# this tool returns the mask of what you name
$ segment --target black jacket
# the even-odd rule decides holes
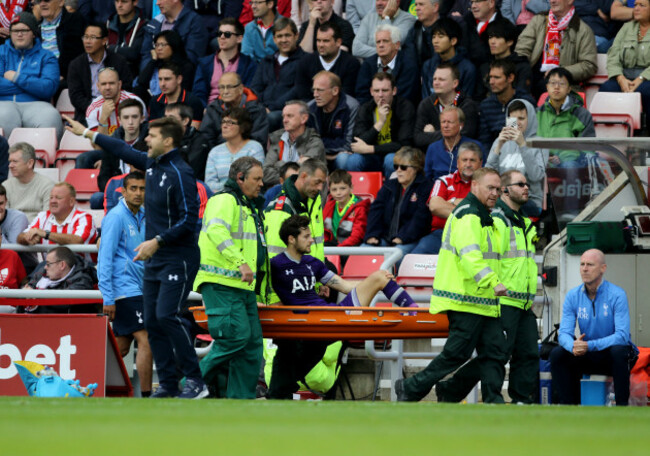
[[[71,62],[79,55],[85,53],[82,41],[82,37],[87,23],[84,17],[78,12],[70,13],[63,7],[60,23],[56,30],[57,44],[60,53],[59,60],[60,75],[64,77],[68,76],[68,68]]]
[[[266,57],[259,62],[253,79],[249,87],[253,90],[262,104],[271,111],[282,111],[286,101],[298,98],[298,90],[296,84],[299,64],[306,53],[301,48],[297,48],[279,68],[276,74],[277,53]]]
[[[384,156],[389,153],[397,152],[401,147],[413,145],[413,128],[415,121],[415,108],[411,102],[395,95],[391,108],[392,113],[391,118],[391,134],[392,142],[379,145],[377,143],[379,132],[374,129],[374,115],[376,107],[374,100],[369,101],[360,106],[355,124],[353,136],[358,137],[368,144],[375,145],[375,155]]]
[[[321,63],[319,54],[317,52],[312,54],[306,54],[300,63],[298,74],[296,78],[297,94],[299,98],[307,101],[312,99],[312,77],[324,69]],[[344,92],[351,95],[355,94],[357,78],[360,68],[360,64],[357,58],[346,52],[341,51],[340,56],[330,70],[341,78],[343,91]]]
[[[159,60],[155,60],[151,59],[143,68],[138,77],[138,85],[134,89],[134,93],[144,101],[145,105],[148,105],[151,98],[151,94],[149,90],[149,86],[155,70],[159,68],[164,62]],[[186,91],[191,92],[195,74],[195,67],[189,59],[181,58],[176,60],[172,55],[172,60],[179,65],[183,78],[181,85]]]
[[[209,143],[206,137],[199,131],[190,125],[186,131],[179,148],[180,153],[185,162],[189,164],[193,171],[196,179],[203,181],[205,177],[205,170],[207,158],[210,151]]]
[[[429,145],[442,139],[439,120],[440,112],[437,95],[435,94],[422,100],[418,106],[416,115],[414,137],[415,146],[426,152]],[[464,125],[461,131],[461,135],[474,139],[478,139],[479,133],[479,123],[478,104],[473,100],[465,96],[461,93],[456,101],[456,106],[462,110],[465,116],[465,120]],[[424,132],[424,127],[428,124],[434,125],[435,132]]]
[[[399,214],[396,214],[398,201],[402,191],[402,187],[396,179],[387,179],[377,195],[377,199],[370,206],[366,231],[364,242],[373,237],[391,242],[389,233],[393,216],[399,216],[399,223],[397,235],[404,244],[418,242],[420,238],[429,233],[431,229],[431,214],[426,203],[431,191],[433,184],[421,173],[416,176],[413,183],[405,190],[399,210]]]
[[[75,120],[84,123],[86,118],[86,110],[93,100],[92,91],[92,77],[90,67],[88,60],[88,54],[85,52],[73,59],[69,66],[67,78],[70,99],[75,109]],[[122,89],[130,91],[132,90],[133,77],[127,61],[121,56],[107,49],[104,64],[105,68],[111,67],[116,69],[122,82]]]
[[[97,180],[99,189],[103,192],[108,182],[112,177],[123,174],[119,165],[120,159],[110,152],[102,150],[102,158],[100,170]],[[143,151],[147,151],[148,147],[146,144],[145,139],[148,134],[148,123],[146,122],[141,124],[139,137],[133,145],[134,148]],[[124,140],[124,129],[120,125],[112,135],[115,138]]]

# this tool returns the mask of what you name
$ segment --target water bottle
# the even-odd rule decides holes
[[[607,387],[606,406],[609,407],[616,406],[616,402],[615,397],[613,382],[612,383],[611,381],[607,383]]]

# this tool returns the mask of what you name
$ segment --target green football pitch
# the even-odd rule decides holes
[[[616,408],[594,407],[455,405],[430,403],[344,402],[296,402],[206,400],[198,401],[131,399],[50,399],[0,397],[0,455],[112,455],[277,455],[326,456],[349,455],[363,456],[380,455],[409,456],[418,454],[491,455],[650,455],[650,408]]]

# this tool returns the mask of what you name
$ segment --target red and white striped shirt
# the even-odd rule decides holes
[[[99,121],[101,110],[105,100],[104,96],[99,96],[93,100],[87,109],[86,114],[86,121],[89,129],[94,130],[99,126]],[[127,99],[136,99],[142,104],[145,121],[147,117],[147,108],[144,103],[139,97],[132,93],[121,89],[118,105],[108,120],[108,130],[110,136],[119,126],[119,122],[117,118],[117,114],[119,103]]]
[[[83,244],[94,244],[98,236],[92,215],[90,213],[74,208],[63,222],[59,224],[49,210],[40,212],[28,228],[23,231],[26,232],[33,228],[37,228],[56,233],[69,234],[79,236],[83,239]],[[41,244],[55,244],[52,240],[41,239]],[[85,254],[85,258],[90,261],[95,261],[90,254]]]

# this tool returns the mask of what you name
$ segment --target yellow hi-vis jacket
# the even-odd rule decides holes
[[[492,219],[488,210],[471,192],[449,216],[444,228],[433,287],[433,294],[431,298],[430,311],[433,314],[450,310],[477,314],[492,317],[500,317],[499,301],[492,290],[500,283],[499,274],[499,243]]]
[[[258,265],[264,265],[266,258],[260,258],[260,252],[266,257],[264,234],[260,209],[243,203],[245,197],[239,191],[218,193],[209,199],[204,213],[202,225],[198,243],[200,250],[200,267],[194,282],[194,289],[198,291],[203,283],[215,283],[231,287],[255,292],[256,284],[259,272]],[[250,267],[256,279],[250,285],[242,280],[239,268],[244,262]],[[252,211],[258,212],[258,225]],[[262,243],[261,247],[258,242]]]
[[[536,230],[531,221],[526,217],[508,207],[503,201],[499,200],[491,214],[498,234],[501,254],[500,276],[503,284],[508,291],[507,296],[502,296],[499,300],[501,305],[507,305],[526,310],[530,309],[534,300],[537,288],[537,280],[538,270],[535,261],[535,248]]]

